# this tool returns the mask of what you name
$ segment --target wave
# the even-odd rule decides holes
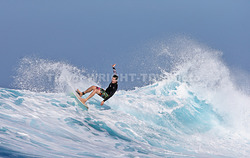
[[[89,101],[90,111],[83,111],[70,96],[64,93],[69,84],[76,88],[84,89],[91,85],[101,84],[86,76],[86,70],[81,70],[67,63],[51,61],[37,58],[25,58],[21,60],[15,79],[15,86],[23,90],[0,88],[0,137],[1,141],[0,150],[1,155],[15,154],[27,157],[128,157],[247,157],[250,153],[250,129],[247,123],[250,121],[250,112],[249,108],[250,98],[247,94],[240,90],[232,79],[233,75],[222,59],[222,53],[209,48],[189,39],[177,39],[167,43],[161,43],[155,46],[151,60],[160,59],[159,65],[161,76],[158,81],[132,90],[120,90],[101,108],[98,95]],[[163,62],[166,59],[172,63],[167,69]]]

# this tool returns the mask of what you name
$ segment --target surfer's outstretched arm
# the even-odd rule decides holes
[[[112,65],[114,76],[113,74],[112,80],[107,89],[106,90],[107,94],[108,92],[108,96],[104,98],[104,99],[101,103],[101,105],[103,105],[105,101],[106,101],[113,96],[116,91],[118,87],[117,80],[118,78],[117,73],[115,68],[116,64],[115,64],[113,65]]]
[[[116,69],[115,68],[116,64],[113,64],[112,67],[113,67],[113,71],[114,75],[117,75]]]

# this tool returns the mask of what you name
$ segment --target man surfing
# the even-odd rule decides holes
[[[78,88],[76,92],[78,93],[80,97],[81,97],[87,93],[88,93],[92,92],[91,93],[86,99],[82,98],[79,98],[84,105],[86,102],[87,101],[91,98],[96,94],[97,94],[103,98],[104,99],[101,103],[101,107],[103,105],[105,101],[106,101],[113,96],[116,91],[118,87],[118,81],[117,83],[118,78],[115,67],[116,65],[115,63],[113,66],[112,64],[113,70],[114,76],[113,74],[112,80],[107,89],[105,90],[101,88],[96,86],[92,86],[87,89],[86,91],[80,92],[80,91]]]

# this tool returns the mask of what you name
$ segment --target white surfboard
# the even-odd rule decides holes
[[[76,91],[74,91],[72,92],[73,96],[77,102],[80,107],[84,110],[88,110],[89,107],[80,100],[80,97]]]

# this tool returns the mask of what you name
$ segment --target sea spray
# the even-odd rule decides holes
[[[65,62],[54,61],[50,60],[42,59],[34,57],[26,57],[22,58],[17,69],[16,75],[14,77],[14,81],[13,85],[18,88],[23,89],[29,90],[37,92],[52,92],[63,93],[65,90],[68,83],[74,86],[74,88],[78,88],[87,87],[87,85],[96,84],[94,78],[89,77],[88,79],[86,76],[86,69],[79,69]]]

